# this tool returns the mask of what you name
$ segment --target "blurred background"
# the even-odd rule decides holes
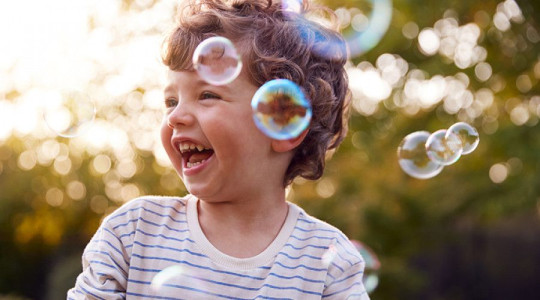
[[[540,0],[439,0],[336,0],[325,3],[336,11],[342,31],[347,34],[353,56],[348,68],[354,98],[349,136],[327,164],[325,175],[317,181],[296,180],[288,197],[314,216],[334,224],[352,238],[370,246],[380,261],[377,287],[371,294],[372,299],[539,299],[540,273],[540,93]],[[161,41],[173,24],[177,0],[49,0],[1,1],[0,6],[0,299],[63,299],[81,269],[81,252],[105,216],[124,203],[142,194],[183,195],[187,192],[169,164],[157,136],[162,116],[162,91],[166,72],[160,62]],[[419,180],[401,171],[396,150],[404,137],[412,132],[444,129],[461,120],[477,128],[481,139],[478,148],[431,179]]]

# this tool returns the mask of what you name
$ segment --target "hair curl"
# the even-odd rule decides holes
[[[284,185],[288,185],[298,176],[314,180],[322,176],[327,152],[338,147],[347,133],[350,96],[347,77],[344,66],[347,60],[347,48],[342,36],[336,31],[309,20],[304,16],[317,11],[332,14],[329,10],[320,7],[315,9],[309,7],[307,0],[303,0],[300,13],[293,13],[283,8],[281,2],[269,0],[236,0],[230,1],[208,0],[189,0],[179,11],[177,25],[166,41],[163,62],[172,70],[184,70],[192,68],[192,55],[194,50],[201,41],[212,36],[225,36],[237,44],[248,63],[247,70],[254,84],[260,86],[269,80],[281,78],[288,79],[302,87],[311,103],[313,113],[308,133],[303,141],[297,148],[285,174]]]

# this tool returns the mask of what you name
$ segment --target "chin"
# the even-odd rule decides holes
[[[201,186],[191,185],[189,183],[185,183],[186,187],[186,188],[190,194],[200,199],[204,199],[208,197],[209,196],[209,192],[206,188]]]

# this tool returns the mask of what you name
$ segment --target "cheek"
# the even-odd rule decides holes
[[[171,145],[172,129],[171,128],[167,126],[167,122],[165,121],[163,121],[161,125],[160,135],[162,144],[167,151],[168,153],[171,148],[173,147]]]

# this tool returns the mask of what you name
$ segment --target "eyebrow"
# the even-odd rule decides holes
[[[193,84],[193,88],[204,86],[210,86],[216,89],[220,92],[228,93],[230,94],[232,90],[229,84],[223,85],[212,85],[208,83],[201,78],[199,76]],[[164,90],[164,94],[170,93],[174,93],[176,92],[175,83],[171,83],[166,86]],[[192,71],[196,72],[195,70]]]
[[[172,85],[170,85],[170,84],[166,86],[164,90],[164,94],[166,94],[173,93],[175,89]]]

